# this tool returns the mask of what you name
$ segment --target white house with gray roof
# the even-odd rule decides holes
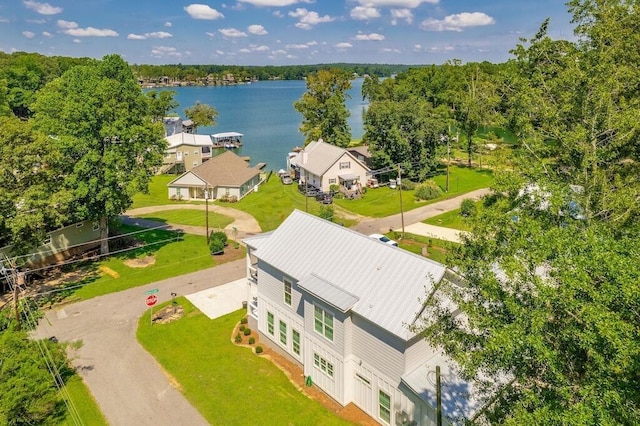
[[[443,413],[451,418],[467,416],[476,409],[477,403],[466,397],[470,390],[469,385],[456,378],[449,366],[451,362],[420,336],[410,330],[423,313],[423,300],[434,285],[445,277],[446,268],[441,264],[370,238],[355,231],[296,210],[274,231],[245,239],[247,247],[248,311],[251,327],[259,330],[262,341],[300,365],[307,378],[342,405],[354,403],[382,425],[435,425],[435,367],[442,367]]]
[[[299,179],[300,183],[306,183],[319,189],[323,192],[328,192],[331,185],[339,185],[344,187],[346,193],[358,191],[362,183],[366,181],[370,169],[347,150],[324,142],[320,139],[309,144],[293,158],[288,161],[295,170],[295,174]]]

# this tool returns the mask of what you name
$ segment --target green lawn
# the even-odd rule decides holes
[[[447,265],[447,257],[456,244],[451,242],[429,237],[422,236],[408,233],[405,233],[405,238],[401,239],[399,231],[391,234],[386,234],[398,241],[400,247],[415,254],[422,255],[423,249],[426,248],[426,257],[442,264]]]
[[[427,219],[422,222],[424,223],[439,226],[466,231],[471,231],[470,227],[468,223],[463,216],[460,215],[460,209],[456,209]],[[482,199],[473,203],[476,205],[476,209],[479,210],[483,208],[483,204]]]
[[[488,187],[493,183],[493,174],[490,170],[462,167],[450,167],[449,180],[449,192],[436,199],[428,201],[419,201],[415,199],[413,190],[402,190],[402,208],[405,212],[422,206],[449,198],[478,189]],[[383,217],[400,213],[400,193],[398,189],[391,189],[387,186],[374,189],[369,189],[363,197],[357,200],[339,199],[333,200],[337,205],[358,214],[371,217]],[[433,179],[444,191],[446,187],[446,171],[442,170]]]
[[[168,198],[168,189],[167,184],[173,180],[176,179],[177,175],[157,175],[153,176],[149,185],[149,189],[148,194],[138,193],[133,198],[133,203],[131,209],[142,207],[159,205],[174,204],[185,204],[185,201],[173,201]]]
[[[200,226],[204,227],[206,224],[205,210],[176,209],[155,212],[150,214],[139,215],[137,217],[168,223],[193,226]],[[222,229],[234,221],[234,218],[218,213],[209,210],[208,216],[209,222],[209,226],[211,229],[218,228]]]
[[[137,338],[142,345],[179,384],[179,388],[186,397],[211,424],[224,425],[269,424],[278,425],[350,425],[315,401],[307,397],[294,387],[282,371],[267,359],[253,353],[250,349],[234,345],[231,341],[231,331],[246,311],[240,310],[211,321],[184,298],[179,298],[177,302],[185,308],[185,315],[179,320],[171,323],[150,325],[148,314],[141,317],[138,324]]]
[[[176,240],[177,233],[171,231],[157,230],[149,230],[133,235],[136,239],[149,245],[143,248],[112,255],[107,259],[76,267],[83,269],[85,273],[84,278],[76,282],[68,283],[66,290],[56,293],[44,302],[54,303],[64,300],[70,302],[89,299],[97,296],[120,291],[215,266],[216,262],[209,252],[204,236],[184,234],[180,240]],[[156,262],[143,268],[128,267],[124,261],[153,255]],[[140,229],[123,225],[121,232],[131,232]],[[244,251],[244,247],[235,248],[231,241],[225,251],[240,250]]]
[[[58,424],[61,426],[71,426],[79,423],[73,420],[79,418],[83,425],[107,426],[108,422],[106,420],[89,390],[82,380],[80,376],[76,374],[68,380],[63,389],[63,393],[68,395],[77,413],[77,417],[72,417],[67,410],[67,415],[63,421]]]

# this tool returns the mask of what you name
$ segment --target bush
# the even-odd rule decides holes
[[[460,210],[460,214],[464,217],[471,217],[475,215],[476,213],[476,205],[472,199],[467,198],[462,200]]]
[[[414,194],[416,198],[423,200],[431,200],[437,198],[442,195],[442,190],[433,180],[429,180],[422,183],[417,186]]]
[[[256,353],[259,354],[263,352],[263,350],[262,346],[257,346],[255,350]]]
[[[244,326],[246,325],[240,325],[239,329],[240,331],[244,331],[246,327]]]
[[[246,324],[248,323],[248,319],[245,317],[243,317],[240,321],[241,324]]]
[[[242,339],[242,337],[240,333],[238,333],[235,337],[235,342],[237,343],[241,343]]]
[[[243,332],[245,336],[246,336],[250,335],[252,330],[249,328],[245,328]]]
[[[404,190],[413,190],[416,188],[417,184],[409,179],[403,178],[401,181],[401,189]]]
[[[330,185],[330,191],[333,193],[338,193],[339,191],[339,185],[337,184],[334,184]]]
[[[334,210],[333,206],[326,205],[322,205],[320,209],[319,216],[320,218],[333,222],[334,220]]]
[[[249,344],[251,345],[255,343],[255,339],[254,337],[250,337],[248,341]]]
[[[225,244],[223,245],[227,247],[228,237],[224,231],[211,231],[210,236],[210,241],[214,240],[215,239],[219,239]]]
[[[224,252],[224,248],[225,244],[224,244],[223,240],[222,240],[218,238],[215,238],[210,240],[209,247],[211,254],[219,254]]]

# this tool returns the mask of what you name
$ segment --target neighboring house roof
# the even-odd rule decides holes
[[[231,151],[225,151],[225,152],[212,158],[197,166],[185,174],[189,173],[193,174],[212,187],[221,186],[238,187],[250,180],[260,173],[260,169],[255,167],[250,168],[247,162]],[[169,183],[169,185],[181,178],[183,175]]]
[[[369,150],[369,146],[367,145],[359,145],[361,146],[349,147],[348,150],[350,152],[354,152],[358,153],[366,158],[372,157],[371,156],[371,154]]]
[[[320,140],[309,143],[302,151],[300,151],[293,161],[296,165],[312,173],[317,176],[322,176],[325,172],[345,155],[350,157],[368,171],[370,169],[345,149],[326,143]]]
[[[204,146],[213,146],[213,143],[209,135],[205,135],[186,133],[182,132],[171,135],[165,138],[169,145],[168,147],[169,149],[177,147],[181,145]]]
[[[245,243],[254,248],[254,254],[260,259],[296,279],[300,287],[342,311],[350,310],[406,341],[415,335],[406,326],[414,323],[424,307],[420,300],[424,298],[435,282],[440,282],[445,272],[445,267],[441,264],[398,248],[388,245],[352,230],[309,214],[296,210],[267,238],[261,237],[244,239]]]

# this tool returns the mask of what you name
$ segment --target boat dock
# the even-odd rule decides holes
[[[243,144],[242,140],[243,134],[236,132],[224,132],[211,135],[212,140],[213,144],[213,148],[225,148],[229,149],[238,148]]]

